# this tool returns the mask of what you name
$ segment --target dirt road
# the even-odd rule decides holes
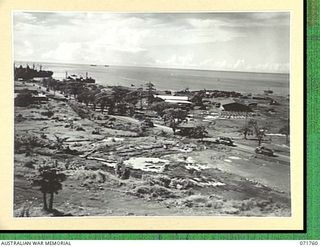
[[[236,148],[241,150],[242,151],[246,151],[250,153],[255,153],[255,148],[252,147],[247,145],[241,144],[236,144]],[[272,158],[276,160],[286,162],[287,162],[289,166],[290,164],[290,156],[288,156],[276,153]]]

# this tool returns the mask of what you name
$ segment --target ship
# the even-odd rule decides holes
[[[17,80],[21,79],[24,80],[30,80],[34,78],[51,78],[53,74],[53,72],[52,71],[42,70],[42,66],[41,65],[39,70],[37,70],[34,64],[31,69],[28,64],[25,68],[21,65],[18,67],[14,66],[14,79]]]
[[[269,94],[273,94],[273,91],[269,89],[268,90],[264,90],[264,94],[268,95]]]
[[[66,73],[66,78],[63,80],[66,82],[73,82],[90,83],[95,83],[95,79],[91,77],[88,77],[88,72],[86,72],[86,76],[85,77],[74,75],[76,74],[73,74],[69,76],[68,75],[67,71]]]

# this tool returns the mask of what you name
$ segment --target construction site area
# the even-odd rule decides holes
[[[93,83],[73,82],[64,83],[51,80],[15,80],[14,190],[14,216],[20,217],[75,216],[269,216],[284,217],[291,216],[290,167],[289,98],[269,91],[257,95],[211,90],[168,92],[155,90],[151,83],[140,89],[128,89],[119,87],[103,88]]]

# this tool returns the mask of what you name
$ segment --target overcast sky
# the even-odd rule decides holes
[[[139,66],[225,70],[275,72],[289,72],[289,65],[290,17],[289,13],[184,13],[126,14],[78,12],[15,12],[13,16],[14,32],[14,57],[16,61],[26,61],[101,64]]]

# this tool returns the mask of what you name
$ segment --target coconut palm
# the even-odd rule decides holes
[[[43,209],[45,210],[52,211],[53,209],[54,194],[58,194],[58,193],[62,188],[62,182],[66,180],[67,176],[58,168],[57,162],[56,162],[52,165],[47,165],[41,166],[38,168],[38,172],[32,179],[32,184],[35,186],[39,186],[40,190],[43,194]],[[50,196],[49,200],[49,204],[48,206],[47,199],[47,194],[51,195]]]

